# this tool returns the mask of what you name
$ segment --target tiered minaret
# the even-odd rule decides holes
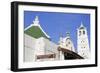
[[[86,59],[90,57],[90,51],[89,47],[88,36],[86,28],[84,27],[82,23],[81,22],[81,26],[77,29],[77,42],[78,54],[84,58]]]

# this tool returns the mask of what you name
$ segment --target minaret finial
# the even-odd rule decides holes
[[[83,27],[83,24],[82,21],[80,27]]]
[[[36,16],[35,21],[38,21],[38,16]]]
[[[36,25],[40,24],[39,23],[39,20],[38,16],[36,16],[34,21],[32,22]]]
[[[84,29],[85,28],[82,22],[81,23],[81,24],[79,28],[80,29]]]
[[[80,27],[84,27],[82,21]]]

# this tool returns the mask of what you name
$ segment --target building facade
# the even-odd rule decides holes
[[[51,41],[50,42],[50,37],[45,33],[47,32],[43,32],[45,31],[41,28],[38,17],[37,15],[35,19],[33,22],[33,24],[32,24],[28,27],[25,29],[24,34],[24,41],[25,39],[24,44],[24,60],[25,62],[40,61],[44,61],[47,60],[45,61],[50,60],[58,60],[58,56],[57,45]]]
[[[73,43],[70,37],[70,33],[66,33],[66,37],[61,37],[63,36],[60,37],[59,46],[60,47],[68,50],[71,51],[75,52],[75,48]],[[64,54],[61,50],[60,52],[60,59],[63,60],[64,60]]]
[[[76,52],[73,41],[71,40],[70,33],[66,33],[66,37],[62,37],[62,35],[59,39],[59,44],[57,44],[51,41],[50,35],[49,37],[45,31],[44,31],[40,25],[40,23],[37,15],[36,17],[32,24],[26,28],[25,27],[24,34],[24,62],[29,62],[40,61],[61,60],[65,60],[65,58],[68,59],[82,59],[82,58],[86,59],[90,57],[90,52],[88,38],[87,31],[85,27],[81,24],[81,25],[77,30],[77,48],[78,52]]]

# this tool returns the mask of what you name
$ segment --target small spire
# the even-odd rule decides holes
[[[34,21],[32,22],[36,25],[40,24],[39,23],[39,20],[38,16],[36,16]]]
[[[80,27],[84,27],[82,21]]]
[[[84,28],[82,21],[81,24],[79,28],[80,29],[84,29],[85,27]]]
[[[70,38],[70,33],[68,32],[66,32],[67,38]]]

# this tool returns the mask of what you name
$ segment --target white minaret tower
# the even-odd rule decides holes
[[[90,56],[90,52],[88,38],[87,31],[85,27],[84,27],[82,23],[81,22],[81,26],[77,29],[77,42],[78,54],[84,58],[84,59],[88,59]]]

